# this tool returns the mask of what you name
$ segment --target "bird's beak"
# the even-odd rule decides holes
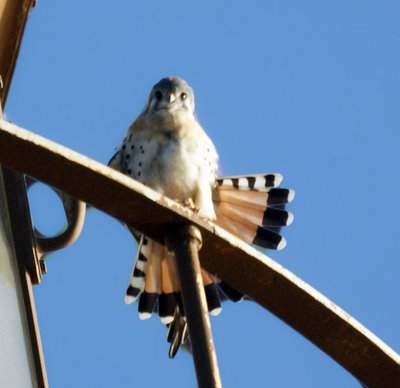
[[[166,95],[166,99],[168,103],[171,103],[175,101],[176,99],[176,97],[174,93],[170,93],[167,97]]]

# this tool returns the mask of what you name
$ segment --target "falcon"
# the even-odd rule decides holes
[[[177,77],[168,77],[159,81],[152,89],[142,112],[128,129],[124,138],[110,162],[109,166],[139,181],[164,195],[196,210],[200,216],[214,222],[246,242],[263,248],[281,250],[287,243],[280,233],[281,227],[291,224],[293,215],[285,210],[285,205],[293,199],[295,191],[279,187],[283,177],[279,174],[264,174],[218,177],[218,155],[214,145],[196,119],[194,94],[187,82]],[[176,272],[176,260],[166,247],[137,232],[132,231],[138,242],[138,251],[125,296],[125,303],[138,302],[139,319],[149,319],[153,312],[157,312],[163,324],[169,327],[167,340],[171,343],[169,357],[174,357],[181,343],[185,343],[187,336],[186,324]],[[235,301],[241,300],[244,296],[203,269],[201,270],[210,315],[217,315],[221,310],[221,300],[228,299]]]

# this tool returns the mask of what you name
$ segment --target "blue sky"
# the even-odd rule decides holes
[[[282,172],[285,185],[296,190],[296,199],[290,208],[296,219],[285,234],[289,245],[281,252],[270,252],[270,256],[327,296],[399,352],[400,348],[399,256],[400,248],[398,220],[400,212],[399,142],[400,105],[400,4],[395,1],[264,1],[200,2],[170,1],[132,2],[40,0],[29,20],[6,109],[6,116],[16,123],[106,164],[129,125],[142,109],[151,86],[166,75],[178,75],[187,80],[195,90],[197,116],[218,148],[223,174]],[[123,295],[136,249],[127,231],[117,221],[96,210],[89,212],[83,233],[75,245],[48,257],[48,272],[35,294],[50,387],[192,387],[196,386],[191,358],[181,351],[173,361],[168,359],[164,328],[156,317],[144,323],[138,320],[135,307],[123,304]],[[357,381],[321,351],[264,309],[251,302],[225,304],[220,316],[211,320],[224,387],[357,387]],[[62,208],[50,191],[38,186],[31,191],[34,222],[43,232],[54,233],[63,225]]]

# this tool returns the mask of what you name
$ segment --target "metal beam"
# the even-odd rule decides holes
[[[367,329],[331,301],[282,266],[217,226],[201,219],[187,209],[134,180],[73,151],[0,119],[0,162],[16,170],[30,175],[94,206],[162,243],[172,228],[189,222],[198,227],[203,237],[203,245],[200,258],[202,266],[270,311],[312,342],[339,363],[365,385],[372,387],[398,387],[400,379],[400,356]]]
[[[0,0],[0,100],[0,104],[4,107],[7,95],[11,82],[14,69],[17,59],[20,45],[27,18],[31,9],[35,4],[35,0]]]

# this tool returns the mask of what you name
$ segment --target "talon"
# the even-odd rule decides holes
[[[196,207],[192,199],[193,198],[189,198],[185,200],[174,200],[179,203],[183,206],[188,208],[194,212],[197,213],[201,210],[197,208]]]
[[[184,206],[189,208],[194,211],[198,211],[200,209],[196,209],[195,205],[192,199],[191,198],[184,200]]]

